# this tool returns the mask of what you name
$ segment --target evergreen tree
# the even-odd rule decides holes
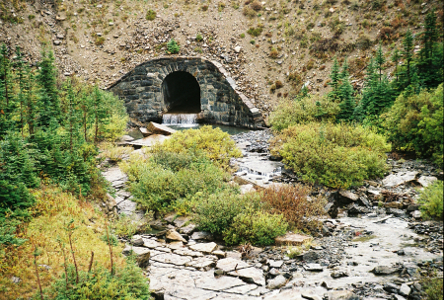
[[[12,94],[12,76],[11,63],[9,57],[9,50],[4,43],[0,47],[0,140],[5,136],[7,131],[13,129],[15,125],[14,119],[13,119],[15,108],[15,104],[11,96]]]
[[[353,95],[353,88],[349,81],[349,77],[347,60],[345,60],[343,64],[341,73],[340,74],[340,79],[341,83],[338,88],[338,92],[341,102],[339,106],[341,110],[338,116],[338,120],[352,121],[355,105]]]
[[[39,72],[37,76],[37,82],[40,87],[39,120],[39,125],[43,127],[47,127],[51,124],[52,120],[56,120],[57,124],[61,118],[61,113],[59,97],[56,82],[56,69],[54,63],[55,60],[52,51],[42,51],[42,58],[39,64]]]
[[[23,137],[24,133],[25,113],[24,111],[25,107],[25,98],[27,94],[26,87],[28,79],[25,76],[25,63],[21,52],[19,47],[17,45],[16,50],[16,60],[15,69],[16,81],[18,84],[18,92],[16,96],[17,98],[17,103],[19,107],[19,117],[20,115],[19,127]]]
[[[382,49],[382,45],[380,44],[378,49],[376,53],[375,62],[375,66],[379,75],[379,82],[383,81],[382,80],[383,70],[383,66],[385,62],[385,58]]]
[[[437,87],[443,80],[443,47],[442,43],[438,42],[438,29],[436,23],[436,16],[433,10],[426,16],[425,23],[425,31],[421,35],[423,46],[420,52],[418,63],[417,62],[418,75],[420,79],[426,87],[431,88]]]
[[[401,78],[400,82],[401,86],[401,90],[410,85],[412,76],[413,74],[412,70],[413,52],[413,38],[412,34],[410,30],[408,30],[403,41],[403,46],[402,57],[404,61],[405,69],[401,74]]]
[[[24,70],[25,76],[28,80],[25,80],[25,88],[26,92],[25,101],[26,111],[26,115],[25,119],[28,126],[28,130],[31,137],[35,132],[35,127],[37,119],[36,113],[37,109],[36,105],[37,105],[36,93],[35,88],[34,80],[35,78],[33,73],[29,65],[25,64]]]
[[[333,101],[338,101],[338,88],[340,84],[340,68],[337,60],[335,56],[334,60],[331,73],[330,72],[330,77],[331,81],[328,83],[332,88],[333,89],[328,95],[329,99]]]

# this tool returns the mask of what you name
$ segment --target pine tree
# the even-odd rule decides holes
[[[35,132],[35,127],[37,118],[36,113],[37,110],[36,105],[37,100],[36,98],[36,94],[34,80],[34,75],[29,65],[25,64],[24,70],[25,76],[27,79],[25,82],[25,86],[26,94],[25,98],[26,114],[25,118],[27,123],[30,136],[33,136]]]
[[[12,96],[13,94],[12,68],[10,59],[9,58],[9,50],[4,43],[0,48],[0,140],[6,135],[7,131],[15,129],[15,122],[13,117],[15,112],[16,105]]]
[[[27,93],[26,89],[26,85],[27,79],[25,76],[25,63],[21,52],[19,47],[17,45],[16,50],[16,60],[15,69],[16,81],[18,84],[17,102],[19,107],[19,112],[20,118],[19,125],[22,136],[24,135],[25,111],[24,113],[25,105],[25,98]]]
[[[353,95],[353,88],[349,81],[349,77],[347,60],[345,59],[342,66],[342,70],[340,74],[340,80],[341,84],[338,88],[338,94],[341,101],[339,105],[341,110],[338,116],[339,120],[351,121],[353,117],[353,114],[355,106]]]
[[[405,70],[401,73],[401,83],[402,89],[403,89],[409,85],[410,85],[412,76],[412,72],[413,50],[413,38],[412,34],[410,30],[408,30],[403,41],[403,48],[402,55],[404,62],[405,66]]]
[[[417,62],[418,76],[427,88],[433,88],[442,83],[443,77],[443,47],[442,43],[438,42],[438,29],[436,23],[436,16],[434,10],[426,16],[425,23],[425,31],[421,35],[423,46],[420,52],[418,63]]]
[[[383,67],[383,66],[385,62],[385,58],[382,49],[382,45],[380,44],[378,49],[376,53],[375,61],[375,65],[377,70],[379,74],[379,79],[380,83],[382,81]]]
[[[39,121],[39,125],[43,127],[49,127],[52,121],[53,120],[60,121],[61,115],[60,102],[57,88],[56,79],[56,69],[54,63],[55,60],[52,51],[42,51],[42,59],[39,65],[39,72],[36,79],[40,88],[39,114],[40,116]]]
[[[338,88],[340,84],[340,70],[338,62],[335,56],[334,60],[331,73],[330,74],[330,78],[332,80],[328,83],[332,88],[333,89],[328,95],[329,98],[333,101],[338,101]]]

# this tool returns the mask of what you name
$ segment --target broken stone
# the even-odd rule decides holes
[[[426,187],[428,186],[437,180],[437,178],[433,176],[422,176],[416,181],[419,183],[424,187]]]
[[[173,129],[172,129],[167,126],[159,124],[154,122],[150,122],[147,127],[148,130],[154,133],[159,134],[170,135],[177,131]]]
[[[376,275],[389,275],[398,272],[400,269],[397,267],[381,266],[377,266],[370,272],[372,272]]]
[[[283,261],[279,261],[269,260],[269,264],[271,268],[279,268],[283,265]]]
[[[319,264],[307,264],[303,266],[306,271],[318,272],[322,272],[324,268]]]
[[[130,243],[134,246],[143,246],[144,242],[144,241],[140,235],[135,235],[131,238]]]
[[[188,224],[187,226],[183,227],[182,226],[179,230],[180,233],[188,235],[190,234],[196,229],[196,225],[194,224]]]
[[[167,264],[172,264],[178,266],[183,266],[188,263],[192,261],[192,258],[187,256],[181,256],[176,254],[170,253],[164,253],[166,254],[161,254],[154,257],[151,259],[154,261]]]

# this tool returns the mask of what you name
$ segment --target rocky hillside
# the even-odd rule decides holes
[[[175,1],[155,0],[45,0],[2,0],[0,4],[0,43],[5,43],[10,47],[20,46],[29,61],[36,62],[39,58],[42,46],[50,46],[54,49],[61,76],[78,76],[89,82],[95,82],[106,88],[135,66],[152,58],[171,55],[166,52],[166,43],[173,38],[180,44],[180,55],[200,56],[223,63],[237,83],[240,90],[250,97],[266,117],[279,98],[297,93],[303,84],[308,83],[310,90],[321,92],[326,90],[332,59],[335,55],[342,59],[348,56],[352,82],[356,88],[361,87],[366,65],[381,40],[388,56],[395,47],[401,47],[403,34],[409,29],[415,34],[423,31],[422,24],[426,13],[435,8],[441,23],[443,19],[442,1],[395,0],[349,1],[324,0],[302,1],[281,0],[255,1],[213,0],[179,0]],[[394,65],[389,61],[386,65],[389,69]]]

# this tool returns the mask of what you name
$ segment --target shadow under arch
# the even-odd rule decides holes
[[[168,113],[197,113],[201,112],[201,101],[200,93],[201,93],[199,84],[194,76],[187,72],[183,71],[175,71],[166,76],[162,83],[162,91],[165,108]]]

